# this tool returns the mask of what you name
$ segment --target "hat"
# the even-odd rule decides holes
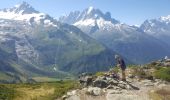
[[[117,59],[121,57],[119,55],[115,55],[115,59]]]

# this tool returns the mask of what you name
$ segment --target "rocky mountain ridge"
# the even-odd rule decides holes
[[[125,24],[113,18],[109,12],[104,13],[100,10],[92,7],[89,7],[81,12],[79,11],[72,12],[66,16],[59,17],[59,21],[69,24],[73,25],[79,28],[88,35],[93,38],[97,40],[101,43],[105,45],[109,48],[121,54],[127,58],[132,60],[134,63],[141,64],[149,62],[160,58],[164,56],[169,56],[169,53],[168,48],[170,48],[170,45],[169,45],[165,42],[147,33],[146,34],[144,30],[141,25],[141,27],[137,27]],[[170,39],[169,37],[166,37],[167,40]],[[146,28],[150,28],[148,27],[146,26]],[[155,28],[158,29],[160,28]]]
[[[85,71],[89,71],[94,72],[98,70],[106,70],[109,68],[106,66],[110,66],[114,64],[114,62],[112,59],[115,52],[107,48],[92,38],[88,36],[75,26],[70,25],[61,23],[56,20],[47,14],[41,13],[25,2],[14,7],[0,10],[0,24],[0,50],[7,52],[15,56],[13,59],[16,64],[12,64],[11,67],[17,70],[22,73],[26,74],[29,77],[42,77],[46,76],[54,78],[72,77],[71,73],[72,74],[76,74],[81,73]],[[6,72],[1,72],[6,75]],[[2,59],[5,60],[7,59]]]

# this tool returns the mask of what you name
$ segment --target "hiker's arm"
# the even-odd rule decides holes
[[[121,63],[118,59],[117,64],[117,65],[115,66],[120,67]]]

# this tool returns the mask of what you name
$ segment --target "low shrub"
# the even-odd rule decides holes
[[[104,76],[105,73],[103,72],[96,72],[95,76]]]
[[[17,92],[13,89],[9,88],[4,85],[0,85],[0,100],[14,100],[12,99],[16,96],[14,94]]]
[[[130,70],[132,70],[132,75],[137,76],[141,79],[146,79],[153,80],[153,76],[151,72],[147,69],[143,67],[134,67]]]
[[[159,69],[155,71],[154,76],[157,78],[168,81],[170,82],[170,67],[163,67],[159,68]]]

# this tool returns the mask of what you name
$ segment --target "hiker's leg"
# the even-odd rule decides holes
[[[126,79],[125,70],[122,70],[122,80],[126,81]]]
[[[117,74],[119,78],[118,77],[119,81],[122,77],[121,73],[122,71],[122,69],[120,67],[118,70],[118,74]]]

